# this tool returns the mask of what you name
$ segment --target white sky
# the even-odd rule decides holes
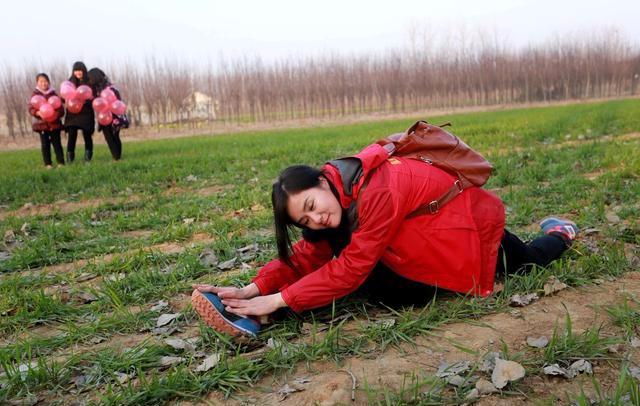
[[[315,1],[293,0],[179,0],[90,0],[76,1],[11,0],[3,2],[0,29],[0,57],[3,64],[64,62],[70,64],[76,60],[84,60],[89,67],[109,62],[140,61],[152,57],[200,61],[259,56],[268,61],[289,56],[324,54],[331,52],[350,53],[377,51],[408,45],[411,27],[443,27],[454,30],[461,26],[471,31],[479,29],[493,30],[513,45],[536,43],[555,35],[569,33],[577,35],[593,30],[616,26],[630,41],[640,43],[640,0],[424,0],[331,0]]]

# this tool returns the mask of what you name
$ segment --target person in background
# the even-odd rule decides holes
[[[32,129],[40,135],[41,147],[44,164],[48,169],[52,169],[51,150],[51,145],[53,147],[58,165],[65,165],[63,150],[61,143],[61,135],[62,124],[60,118],[65,114],[61,102],[57,108],[53,108],[54,114],[52,119],[46,120],[42,116],[41,110],[32,103],[29,104],[29,112],[34,118]],[[49,103],[49,99],[57,95],[55,91],[50,85],[50,80],[47,74],[43,73],[36,74],[36,87],[33,92],[31,97],[40,96],[44,98],[44,103]]]
[[[93,153],[93,143],[92,136],[95,130],[95,124],[94,113],[90,99],[84,102],[82,109],[79,113],[75,114],[67,110],[65,118],[65,129],[68,135],[67,150],[67,162],[73,162],[75,158],[75,149],[78,132],[81,129],[85,145],[85,149],[84,160],[88,162],[92,159]],[[81,85],[88,85],[88,73],[85,65],[82,61],[78,61],[73,64],[72,71],[69,81],[77,87]]]
[[[121,159],[122,153],[122,143],[120,137],[120,129],[129,127],[129,122],[126,114],[119,115],[113,114],[113,118],[111,123],[107,125],[99,125],[98,130],[102,132],[104,136],[114,160],[117,161]],[[111,83],[105,73],[100,68],[93,68],[88,72],[89,80],[89,84],[92,88],[94,95],[99,96],[103,90],[110,89],[115,95],[118,100],[122,100],[119,90]]]

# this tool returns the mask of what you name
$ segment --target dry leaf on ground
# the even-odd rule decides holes
[[[492,374],[492,382],[496,388],[500,389],[506,386],[510,382],[518,380],[525,376],[525,371],[523,367],[518,363],[513,361],[503,360],[497,357],[495,367]]]
[[[227,270],[232,269],[236,261],[237,257],[233,257],[232,259],[225,261],[217,265],[218,269],[223,270]]]
[[[174,313],[172,314],[162,314],[158,319],[156,325],[157,327],[161,327],[166,325],[170,323],[178,317],[180,316],[180,313]]]
[[[566,289],[569,286],[564,283],[558,280],[555,276],[551,276],[544,285],[544,292],[545,296],[548,296],[556,292]]]
[[[526,306],[532,302],[538,300],[539,296],[535,293],[531,293],[529,294],[523,295],[517,294],[512,296],[510,300],[510,305],[513,306],[522,307]]]
[[[207,372],[218,364],[221,358],[219,354],[215,353],[216,354],[211,355],[204,359],[202,363],[196,368],[196,372]]]
[[[539,337],[527,337],[526,340],[528,345],[535,348],[543,348],[547,346],[549,342],[548,338],[546,336],[543,336]]]

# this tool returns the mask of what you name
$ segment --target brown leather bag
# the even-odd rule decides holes
[[[472,149],[460,139],[442,128],[450,123],[440,126],[432,125],[425,121],[418,121],[404,133],[395,134],[376,142],[389,151],[390,155],[408,158],[419,159],[446,171],[457,177],[457,179],[449,190],[439,198],[418,208],[406,217],[409,218],[424,214],[436,214],[448,202],[468,187],[484,185],[492,173],[493,167],[482,155]]]

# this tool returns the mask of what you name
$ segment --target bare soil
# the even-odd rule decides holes
[[[21,208],[14,210],[6,210],[0,209],[0,220],[10,217],[47,216],[57,212],[64,214],[72,213],[87,208],[97,208],[106,204],[112,204],[132,203],[141,201],[144,197],[136,194],[131,194],[125,197],[103,198],[95,198],[78,201],[69,202],[65,200],[61,200],[53,203],[41,204],[25,203]],[[173,186],[162,192],[163,196],[173,196],[181,194],[190,193],[203,197],[208,197],[233,188],[233,185],[211,185],[196,189],[192,189]],[[131,236],[135,236],[135,232],[131,231]]]
[[[84,259],[72,262],[46,266],[40,269],[24,271],[16,271],[22,275],[31,275],[41,273],[63,273],[70,272],[83,267],[90,263],[97,264],[101,264],[110,262],[117,258],[122,257],[136,253],[140,251],[148,252],[155,251],[159,251],[168,254],[178,254],[183,252],[194,244],[206,244],[214,242],[215,238],[206,233],[196,233],[188,240],[181,242],[167,242],[127,251],[123,253],[114,253],[88,259]]]
[[[114,198],[98,198],[90,199],[74,202],[70,202],[63,200],[48,204],[37,204],[27,203],[17,210],[7,211],[0,211],[0,220],[4,219],[11,216],[16,217],[38,216],[36,215],[47,216],[57,212],[67,214],[87,208],[96,208],[105,204],[117,204],[127,202],[135,202],[140,201],[140,197],[136,195],[131,195],[125,198],[120,197]]]
[[[478,357],[461,350],[460,346],[483,354],[489,351],[500,351],[502,341],[506,344],[511,352],[525,351],[529,358],[535,358],[536,352],[526,344],[526,337],[544,335],[550,338],[556,326],[564,327],[566,312],[570,313],[574,333],[579,333],[590,327],[602,325],[601,335],[608,336],[622,335],[619,329],[611,324],[603,307],[621,302],[627,294],[640,299],[640,272],[631,272],[614,281],[582,288],[564,290],[553,296],[546,297],[513,313],[501,313],[485,316],[473,322],[448,324],[437,330],[432,337],[417,337],[415,347],[407,344],[365,357],[352,357],[337,365],[332,362],[318,362],[307,366],[301,365],[287,378],[267,377],[258,382],[254,389],[244,392],[232,400],[221,398],[220,393],[211,393],[207,400],[215,404],[337,405],[344,404],[367,405],[369,400],[363,390],[365,384],[373,388],[387,388],[392,392],[398,390],[411,373],[419,376],[434,375],[441,361],[453,362],[465,360],[478,361]],[[590,375],[581,375],[572,380],[544,376],[541,371],[529,372],[518,386],[523,394],[509,396],[497,394],[484,397],[476,404],[483,405],[527,405],[543,399],[551,399],[560,404],[567,404],[583,387],[587,394],[594,394]],[[619,363],[615,362],[595,361],[594,366],[594,375],[604,391],[610,390],[617,383]],[[285,383],[300,389],[283,400],[277,392]],[[640,349],[626,345],[626,351],[632,362],[640,363]],[[347,370],[355,375],[358,388],[355,402],[351,401],[352,379]],[[306,377],[311,382],[304,384],[294,384],[294,378]]]

